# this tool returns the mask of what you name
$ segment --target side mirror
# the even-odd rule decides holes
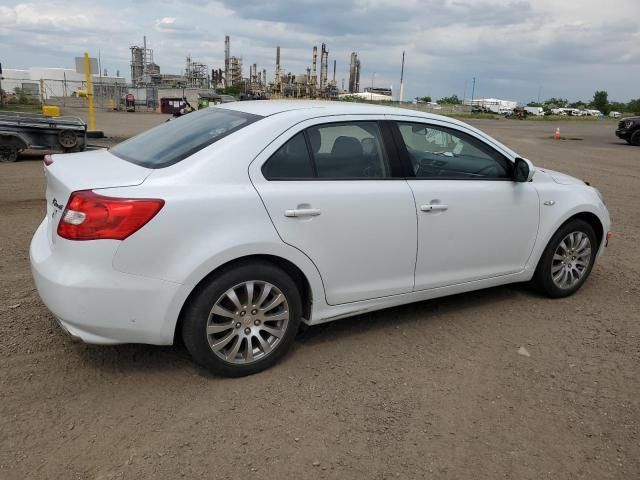
[[[515,160],[513,175],[513,180],[516,182],[520,182],[522,183],[531,181],[533,177],[535,170],[532,164],[527,160],[523,158],[517,157]]]

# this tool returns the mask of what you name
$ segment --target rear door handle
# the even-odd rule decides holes
[[[297,209],[285,210],[284,217],[310,217],[319,216],[322,212],[318,209],[307,208],[309,209]]]
[[[440,204],[429,204],[427,205],[422,205],[420,208],[421,211],[425,212],[444,211],[448,210],[448,205]]]

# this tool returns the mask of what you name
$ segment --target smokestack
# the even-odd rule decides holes
[[[323,42],[321,49],[321,61],[320,84],[320,88],[323,89],[326,87],[327,81],[328,59],[328,53],[330,53]]]
[[[280,48],[278,45],[276,48],[276,57],[275,78],[275,87],[276,91],[281,92],[281,80],[280,59]]]
[[[402,58],[401,70],[400,85],[399,102],[403,102],[404,87],[403,78],[404,67],[405,57],[405,52],[403,49]]]
[[[350,93],[355,93],[359,92],[360,76],[360,61],[356,52],[352,52],[351,57],[349,73],[349,85],[348,89]]]
[[[333,71],[333,82],[335,85],[336,79],[336,61],[334,58]]]
[[[314,88],[317,84],[317,68],[316,70],[317,62],[317,46],[314,46],[313,48],[312,67],[310,77],[310,82],[313,86]]]
[[[226,87],[230,86],[229,70],[230,64],[230,38],[227,34],[227,36],[225,36],[225,65],[224,86]]]

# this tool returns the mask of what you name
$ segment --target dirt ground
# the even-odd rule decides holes
[[[640,150],[616,139],[612,122],[548,122],[489,120],[472,122],[540,165],[557,169],[590,181],[605,194],[613,219],[615,237],[584,287],[571,298],[550,301],[517,284],[386,310],[312,328],[298,338],[292,352],[276,367],[247,379],[216,379],[192,364],[184,348],[135,345],[104,347],[72,343],[60,330],[37,296],[29,271],[28,246],[34,230],[45,214],[42,162],[28,159],[0,166],[0,479],[50,478],[77,479],[201,478],[452,479],[640,479]],[[164,121],[161,115],[108,113],[100,115],[99,126],[114,137]],[[557,125],[564,136],[582,140],[551,140]],[[522,346],[531,354],[527,357],[517,353]]]

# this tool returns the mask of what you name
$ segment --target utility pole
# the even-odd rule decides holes
[[[84,53],[84,62],[86,85],[86,95],[88,100],[89,116],[89,131],[95,131],[95,117],[93,99],[93,93],[92,88],[91,77],[90,62],[88,53]],[[145,46],[146,44],[146,37],[145,39]]]
[[[400,85],[399,102],[401,103],[403,102],[404,88],[403,78],[404,68],[405,56],[405,52],[403,49],[402,55],[401,74],[400,81]]]
[[[1,81],[3,78],[2,73],[3,75],[2,69],[2,65],[0,62],[0,107],[3,107],[4,105],[4,95],[2,94]]]
[[[473,108],[473,104],[475,91],[476,77],[473,77],[472,92],[471,96],[471,100],[472,110]]]
[[[537,103],[540,104],[541,92],[541,88],[543,87],[539,86],[538,92]]]
[[[376,72],[372,73],[371,87],[370,94],[370,100],[373,101],[373,93],[374,81],[375,73]]]

